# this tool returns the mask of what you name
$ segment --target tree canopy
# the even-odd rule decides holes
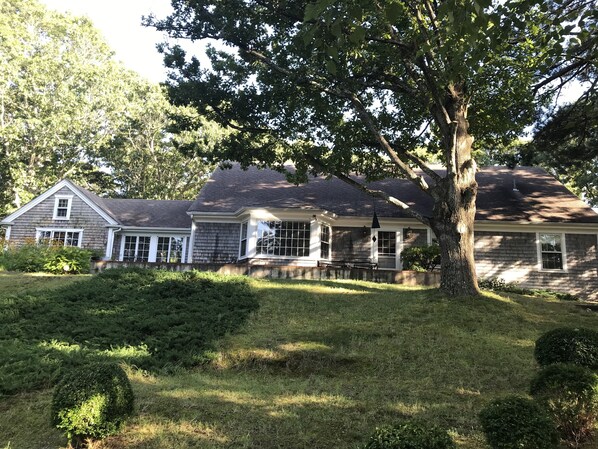
[[[177,103],[193,105],[200,112],[237,131],[228,135],[215,157],[284,170],[284,161],[293,160],[296,170],[288,178],[305,182],[307,173],[333,175],[404,210],[409,215],[430,226],[439,238],[442,258],[442,288],[449,292],[474,295],[478,292],[473,261],[473,225],[477,187],[473,152],[509,142],[536,119],[540,107],[550,100],[552,81],[581,67],[567,64],[567,55],[578,54],[595,31],[586,31],[595,14],[591,3],[578,0],[549,1],[433,0],[412,1],[396,0],[286,0],[269,3],[261,0],[173,0],[174,14],[163,20],[151,18],[146,22],[175,37],[220,42],[207,50],[211,65],[203,68],[196,57],[189,58],[180,46],[163,47],[165,62],[170,69],[170,94]],[[433,215],[426,215],[415,206],[358,183],[351,173],[365,174],[367,180],[391,177],[407,178],[434,199]],[[423,147],[446,167],[443,173],[432,170],[417,153]],[[586,33],[572,36],[580,28]]]
[[[184,154],[178,151],[177,144],[215,145],[217,137],[213,124],[199,119],[191,110],[170,105],[163,88],[149,83],[114,59],[113,53],[89,20],[47,10],[35,0],[7,0],[0,3],[0,158],[0,215],[25,203],[60,179],[66,177],[101,194],[113,196],[137,196],[160,199],[174,198],[187,199],[196,195],[211,168],[202,158],[194,154]],[[184,115],[192,130],[182,134],[171,126],[172,117]]]

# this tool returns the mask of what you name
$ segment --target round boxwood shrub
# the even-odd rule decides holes
[[[530,391],[537,400],[545,405],[553,417],[561,438],[574,446],[589,439],[596,427],[598,410],[598,376],[586,367],[569,364],[555,364],[543,368],[532,381]]]
[[[447,432],[434,425],[415,421],[407,421],[397,425],[378,428],[362,449],[457,449],[455,444]]]
[[[558,443],[558,437],[552,420],[545,409],[531,399],[515,396],[510,396],[493,401],[481,411],[479,418],[488,443],[492,449],[545,449],[556,448]]]
[[[126,418],[132,413],[134,397],[130,383],[125,373],[121,367],[113,363],[94,363],[79,367],[67,373],[58,384],[55,389],[52,401],[52,424],[63,431],[72,445],[78,448],[86,439],[100,439],[117,432]]]
[[[534,354],[537,361],[541,366],[545,366],[558,363],[571,363],[584,366],[593,369],[598,369],[598,332],[589,329],[579,328],[557,328],[546,333],[537,340]]]

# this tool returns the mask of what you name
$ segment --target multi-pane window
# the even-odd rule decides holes
[[[330,246],[331,230],[330,226],[325,225],[321,225],[320,236],[320,242],[321,252],[320,257],[323,259],[330,259]]]
[[[423,246],[428,244],[427,235],[427,230],[422,228],[403,228],[403,247]]]
[[[247,255],[247,242],[248,226],[248,222],[244,222],[241,224],[240,243],[240,257],[243,257]]]
[[[44,244],[62,246],[80,246],[81,235],[81,231],[53,230],[40,230],[38,233],[38,242]]]
[[[125,236],[124,244],[123,259],[124,261],[147,262],[149,258],[150,245],[151,237],[147,236]]]
[[[60,220],[68,220],[70,217],[70,212],[72,197],[56,197],[55,199],[54,212],[53,219]]]
[[[310,230],[310,222],[288,221],[259,221],[257,227],[257,236],[256,253],[259,255],[282,256],[290,256],[301,257],[309,255]]]
[[[563,259],[562,238],[562,234],[540,234],[539,237],[542,269],[553,270],[563,270]]]
[[[378,246],[378,256],[396,256],[396,232],[379,231],[377,240]]]
[[[157,242],[156,262],[162,262],[177,263],[182,261],[183,251],[183,237],[158,237]]]

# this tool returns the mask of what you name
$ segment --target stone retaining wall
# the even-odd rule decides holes
[[[106,261],[92,262],[92,272],[96,273],[109,268],[133,267],[151,269],[164,269],[174,271],[201,270],[231,275],[245,275],[257,278],[330,280],[341,279],[364,280],[376,282],[393,283],[415,286],[438,286],[440,281],[440,272],[424,272],[402,271],[379,269],[375,270],[356,268],[302,267],[290,266],[235,264],[202,263],[182,264],[150,263]]]

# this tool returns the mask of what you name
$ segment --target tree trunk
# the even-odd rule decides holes
[[[433,189],[434,202],[432,228],[439,241],[441,257],[441,290],[450,295],[465,296],[479,296],[480,292],[477,281],[474,257],[474,222],[476,210],[477,184],[475,179],[476,165],[471,154],[473,139],[468,132],[467,105],[463,86],[451,86],[445,99],[442,119],[446,126],[442,126],[444,153],[448,175]],[[451,122],[447,125],[447,114]]]

